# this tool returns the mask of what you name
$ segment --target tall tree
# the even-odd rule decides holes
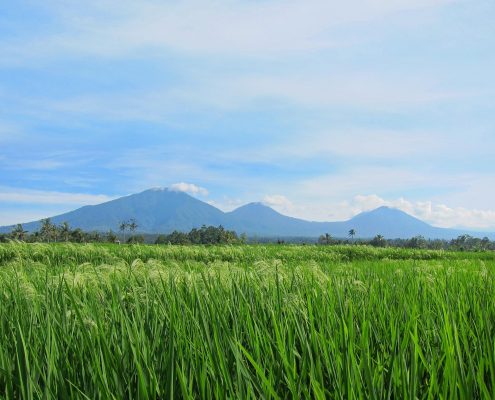
[[[134,233],[137,229],[139,227],[136,220],[133,218],[129,220],[128,225],[129,229],[131,233],[131,234],[135,234]]]
[[[41,222],[40,235],[43,241],[52,242],[50,241],[54,238],[56,231],[56,227],[51,223],[51,219],[49,218],[45,218],[47,219],[42,219]]]
[[[109,230],[106,236],[106,240],[111,243],[116,243],[117,241],[117,236],[114,234],[113,230]]]
[[[348,233],[349,237],[353,240],[356,234],[356,233],[355,229],[350,229]]]
[[[122,232],[124,240],[124,244],[126,241],[126,231],[128,226],[128,222],[126,221],[122,221],[119,226],[119,230]]]
[[[386,240],[383,235],[378,234],[372,239],[370,243],[372,246],[379,247],[385,247],[387,244]]]
[[[332,243],[333,239],[331,235],[327,233],[324,233],[326,234],[320,236],[318,242],[320,244],[330,245]]]
[[[68,223],[65,220],[59,228],[59,232],[62,239],[63,240],[66,242],[68,242],[70,237],[70,227]]]
[[[13,230],[12,229],[11,236],[12,238],[17,240],[24,241],[27,233],[29,233],[28,232],[24,230],[22,224],[17,224]]]
[[[481,241],[480,246],[482,250],[487,250],[489,248],[490,242],[489,238],[485,236]]]
[[[130,235],[129,242],[132,243],[139,243],[138,237],[134,235],[134,234],[138,227],[138,225],[135,219],[133,218],[131,218],[128,222],[128,227],[130,231]]]
[[[70,235],[71,237],[71,241],[78,243],[82,243],[85,242],[85,234],[80,228],[76,228],[78,229],[72,230]]]

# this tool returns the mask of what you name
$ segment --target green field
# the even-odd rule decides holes
[[[87,399],[244,398],[329,398],[400,399],[427,398],[490,399],[495,397],[495,253],[462,253],[369,248],[358,246],[241,246],[207,247],[34,244],[0,244],[0,399],[83,398]]]

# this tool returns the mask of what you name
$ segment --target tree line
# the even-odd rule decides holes
[[[174,231],[170,234],[164,235],[159,235],[154,244],[175,244],[179,245],[198,244],[236,244],[245,243],[247,239],[246,235],[242,234],[240,238],[235,231],[226,230],[223,226],[216,227],[203,225],[200,229],[194,228],[187,233],[178,231]]]
[[[495,250],[495,241],[491,241],[488,237],[481,238],[477,238],[470,235],[462,235],[452,240],[432,239],[428,239],[422,236],[418,236],[408,239],[387,239],[381,235],[377,235],[371,239],[361,239],[353,240],[356,233],[353,228],[349,233],[349,239],[333,238],[329,233],[320,236],[317,243],[320,245],[333,245],[352,244],[369,245],[375,247],[390,247],[420,249],[443,250],[466,251],[480,251]]]
[[[119,241],[118,236],[112,229],[105,233],[97,231],[86,232],[79,228],[72,229],[66,221],[59,225],[52,223],[50,218],[41,220],[40,228],[36,231],[30,233],[23,228],[22,224],[17,224],[9,234],[0,235],[0,241],[6,241],[10,239],[28,242],[47,242],[45,243],[58,242],[86,243],[95,242],[102,242],[115,243]]]
[[[204,225],[200,228],[194,228],[188,232],[173,231],[171,234],[151,235],[135,234],[139,226],[135,219],[121,221],[118,227],[120,235],[111,230],[104,233],[98,231],[86,232],[78,228],[72,229],[66,221],[57,226],[49,218],[41,220],[40,229],[31,233],[24,230],[22,224],[16,224],[10,234],[0,234],[0,242],[11,240],[17,240],[27,242],[41,242],[104,243],[145,243],[186,245],[191,244],[233,244],[254,243],[260,242],[253,238],[248,239],[245,234],[238,236],[235,231],[226,230],[223,226],[214,227]],[[465,251],[483,251],[490,250],[495,251],[495,241],[491,241],[488,237],[478,238],[467,235],[463,235],[451,240],[427,239],[422,236],[418,236],[408,239],[387,239],[380,234],[371,239],[354,239],[357,233],[355,229],[351,229],[348,233],[348,238],[335,238],[327,233],[318,237],[317,245],[336,245],[351,244],[368,245],[376,247],[387,247]],[[266,243],[295,243],[291,238],[279,239],[268,239],[260,241]],[[301,238],[297,243],[315,243],[309,238]]]
[[[40,229],[31,233],[23,228],[22,224],[17,224],[12,230],[10,234],[0,234],[0,242],[4,242],[10,240],[15,240],[34,243],[35,242],[44,242],[48,243],[55,242],[89,243],[118,243],[122,242],[132,244],[148,242],[150,238],[144,235],[135,233],[139,226],[136,220],[132,219],[120,222],[118,227],[120,234],[115,233],[112,229],[105,233],[97,231],[86,232],[78,228],[72,229],[67,222],[57,225],[48,218],[41,220]],[[166,235],[158,235],[154,241],[155,244],[233,244],[244,243],[248,240],[244,234],[239,237],[236,232],[227,230],[222,226],[216,227],[203,225],[200,229],[195,228],[187,233],[176,231]]]

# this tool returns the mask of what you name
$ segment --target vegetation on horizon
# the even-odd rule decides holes
[[[473,237],[469,235],[462,235],[452,240],[428,239],[422,236],[418,236],[408,239],[387,239],[381,235],[377,235],[373,238],[368,240],[362,239],[352,239],[351,241],[344,239],[333,238],[330,234],[320,235],[318,240],[318,244],[331,246],[349,244],[369,245],[375,247],[391,247],[417,249],[443,250],[464,251],[480,251],[495,250],[495,241],[491,241],[488,237],[480,238]],[[352,237],[357,233],[352,229],[348,235]],[[350,234],[353,230],[353,235]]]
[[[237,235],[235,231],[226,230],[223,226],[216,227],[203,225],[200,229],[194,228],[187,233],[176,230],[169,234],[154,235],[136,234],[136,230],[139,226],[135,218],[127,221],[122,221],[119,225],[120,236],[111,230],[106,233],[96,232],[85,232],[78,228],[72,230],[66,221],[57,227],[49,218],[43,220],[39,231],[31,233],[24,230],[21,224],[16,225],[10,234],[0,234],[0,243],[10,240],[24,241],[32,243],[41,242],[104,243],[120,243],[120,242],[133,244],[144,243],[182,245],[209,244],[275,243],[280,244],[290,243],[299,244],[341,245],[348,244],[369,245],[375,247],[390,247],[441,250],[480,251],[495,250],[495,241],[491,241],[488,237],[476,238],[469,235],[463,235],[449,241],[427,239],[422,236],[418,236],[408,239],[386,239],[383,235],[378,235],[371,239],[354,239],[357,234],[356,229],[349,229],[348,239],[336,238],[327,233],[317,239],[304,237],[300,238],[259,238],[255,236],[249,238],[246,234]],[[131,236],[126,235],[128,229]]]
[[[184,233],[175,231],[167,235],[152,235],[136,234],[136,231],[139,226],[135,219],[123,221],[119,224],[119,230],[122,234],[119,236],[111,230],[105,234],[97,231],[89,232],[85,232],[78,228],[74,229],[69,228],[69,223],[65,222],[58,226],[48,218],[41,221],[41,225],[40,230],[30,233],[24,230],[22,224],[17,224],[13,229],[9,235],[0,235],[0,242],[4,242],[8,240],[14,240],[31,243],[44,242],[48,243],[55,242],[90,243],[121,243],[120,239],[125,243],[134,244],[145,243],[148,236],[148,242],[150,237],[154,238],[152,243],[159,244],[236,244],[245,243],[247,240],[245,233],[239,238],[236,232],[227,230],[222,226],[216,227],[203,225],[200,229],[194,228],[188,233]],[[128,238],[127,234],[128,229],[131,234]]]

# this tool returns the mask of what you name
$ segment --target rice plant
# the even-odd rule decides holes
[[[212,399],[272,399],[301,398],[332,399],[495,398],[495,254],[379,249],[357,246],[324,247],[312,246],[136,246],[10,243],[0,247],[0,397],[8,399],[74,398],[89,399]]]

